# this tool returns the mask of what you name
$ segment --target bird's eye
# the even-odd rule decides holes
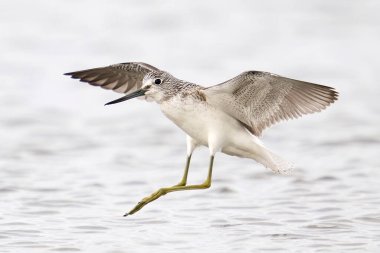
[[[155,81],[155,84],[161,84],[161,79],[155,79],[154,83]]]

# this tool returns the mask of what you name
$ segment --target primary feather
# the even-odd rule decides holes
[[[207,98],[207,102],[216,107],[224,111],[244,124],[250,132],[259,137],[264,129],[279,121],[293,118],[297,118],[303,115],[321,111],[337,99],[338,93],[331,87],[305,82],[287,78],[266,72],[254,71],[248,71],[241,74],[232,79],[218,85],[208,88],[203,91]]]
[[[80,79],[80,81],[89,83],[94,86],[99,86],[105,89],[113,90],[119,93],[123,93],[128,94],[140,88],[141,88],[143,79],[146,74],[153,71],[158,71],[160,70],[150,65],[145,63],[135,62],[130,62],[128,63],[124,63],[116,64],[105,67],[96,68],[84,70],[73,72],[65,73],[65,75],[69,75],[75,79]]]

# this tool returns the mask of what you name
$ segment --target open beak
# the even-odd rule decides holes
[[[137,97],[144,96],[146,91],[147,90],[140,89],[127,95],[120,98],[107,103],[104,105],[108,105],[117,103],[121,102]]]

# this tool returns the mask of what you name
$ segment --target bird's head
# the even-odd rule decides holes
[[[160,102],[164,100],[165,100],[172,95],[171,89],[172,87],[174,77],[167,73],[168,72],[160,71],[154,71],[156,72],[151,72],[146,75],[142,81],[142,89],[145,90],[145,94],[144,94],[148,100],[153,100],[159,103]]]
[[[163,71],[156,71],[147,73],[142,81],[142,85],[141,88],[131,93],[130,93],[123,97],[108,103],[105,105],[112,104],[122,102],[136,97],[140,97],[144,96],[148,101],[152,100],[159,103],[167,99],[173,95],[172,87],[173,81],[175,78],[168,73]]]

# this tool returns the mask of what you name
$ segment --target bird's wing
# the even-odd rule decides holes
[[[146,63],[131,62],[129,63],[124,63],[116,64],[105,67],[96,68],[73,72],[65,73],[65,75],[69,75],[75,79],[80,79],[80,81],[88,83],[95,86],[99,86],[105,89],[115,90],[116,92],[128,94],[142,86],[142,81],[145,75],[150,72],[155,71],[160,70]]]
[[[250,132],[259,137],[263,130],[276,122],[293,118],[297,118],[303,115],[320,111],[324,109],[336,100],[337,100],[338,94],[333,88],[321,85],[291,79],[265,72],[255,71],[248,71],[241,74],[232,79],[218,85],[207,88],[203,91],[206,96],[207,102],[216,107],[224,111],[244,124]]]

